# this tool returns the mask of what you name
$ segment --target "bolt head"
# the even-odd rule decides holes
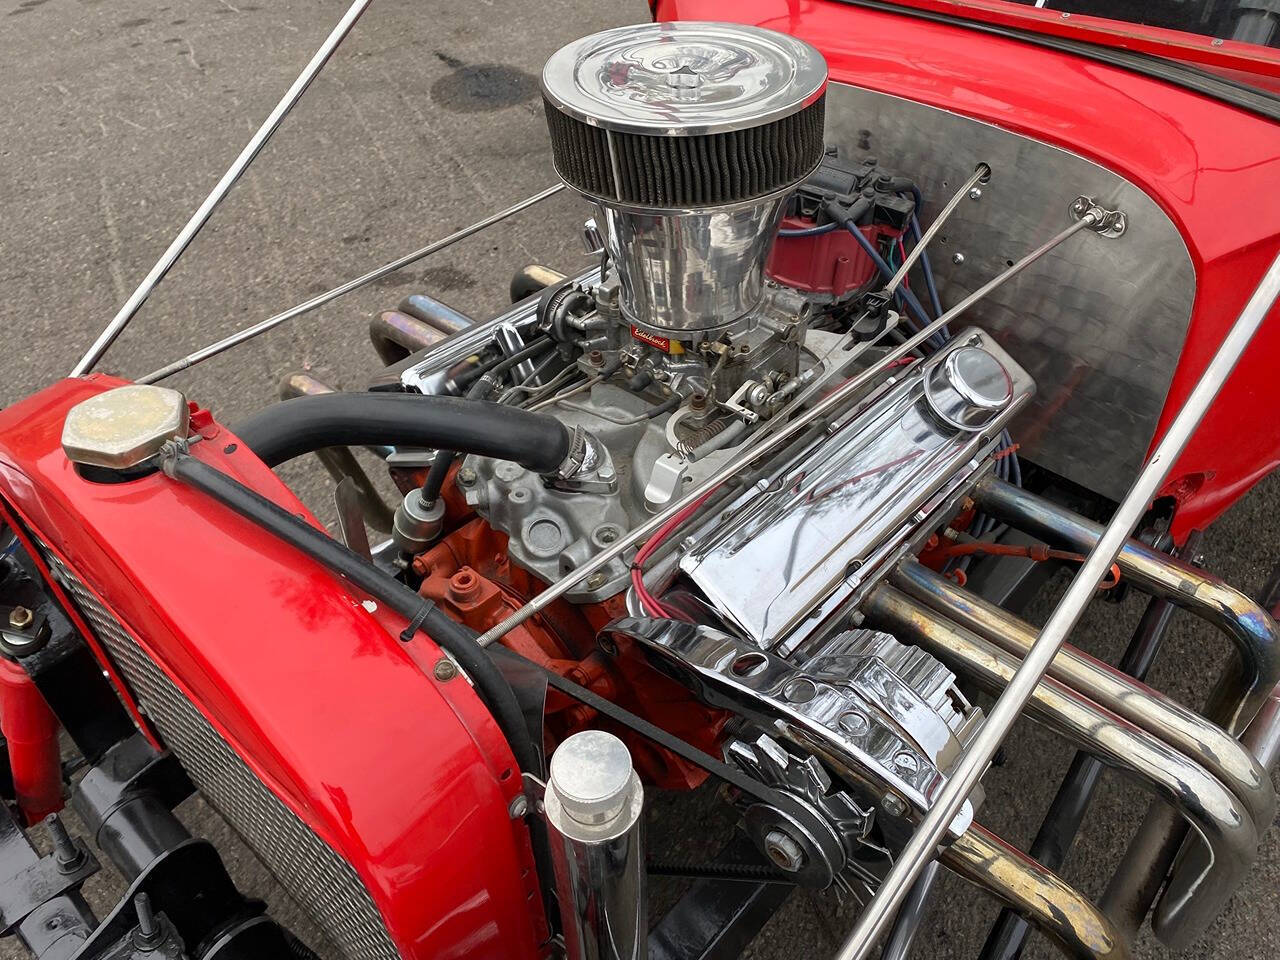
[[[586,581],[587,588],[593,590],[603,587],[607,581],[607,576],[603,571],[592,574],[588,577]]]
[[[509,806],[509,814],[512,819],[522,819],[528,812],[529,806],[527,797],[522,792],[511,799]]]
[[[885,812],[894,817],[902,817],[907,811],[907,806],[905,801],[895,794],[887,793],[882,799],[880,805]]]
[[[963,264],[966,258],[962,252],[956,252],[952,257],[952,262],[957,265]]]
[[[913,775],[918,772],[920,764],[918,758],[912,753],[905,751],[900,751],[894,758],[894,764],[897,769],[904,774],[909,775]]]
[[[970,189],[968,196],[971,200],[975,201],[980,200],[983,194],[982,188],[975,186]]]
[[[476,471],[470,467],[463,467],[458,471],[457,478],[458,483],[465,486],[469,486],[475,483],[477,479]]]
[[[805,856],[803,848],[790,836],[781,830],[775,829],[768,832],[764,839],[765,852],[773,863],[781,869],[788,872],[797,872],[804,866]]]
[[[30,626],[34,619],[34,615],[30,609],[22,606],[17,606],[10,612],[9,619],[10,626],[16,629],[24,629]]]
[[[448,657],[444,657],[435,663],[433,671],[433,675],[437,681],[444,682],[450,681],[457,676],[458,671],[456,665]]]

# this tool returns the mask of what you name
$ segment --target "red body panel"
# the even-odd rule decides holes
[[[63,808],[61,765],[57,720],[35,684],[23,669],[11,660],[0,660],[0,730],[5,736],[16,802],[30,825]]]
[[[763,26],[806,39],[826,55],[833,80],[900,96],[965,115],[1068,149],[1102,164],[1137,184],[1158,202],[1182,233],[1196,271],[1196,296],[1187,339],[1158,428],[1165,430],[1277,251],[1280,230],[1280,125],[1226,104],[1126,70],[956,26],[820,0],[801,3],[771,0],[663,0],[657,7],[658,19],[729,20]],[[1275,358],[1280,355],[1280,312],[1273,311],[1174,469],[1166,490],[1180,499],[1174,534],[1206,525],[1280,462],[1280,436],[1274,414],[1280,392]],[[970,6],[921,0],[918,5],[971,13]],[[987,5],[1038,16],[1048,13],[1008,4]]]
[[[63,382],[0,412],[0,495],[93,587],[261,779],[358,871],[405,958],[533,958],[545,934],[525,825],[507,814],[508,801],[521,789],[521,778],[498,728],[464,679],[437,683],[429,671],[440,651],[425,640],[407,650],[353,594],[323,569],[206,497],[158,474],[113,486],[83,481],[61,453],[59,440],[66,408],[118,381],[97,377]],[[264,465],[214,424],[191,449],[199,456],[297,513],[306,510]]]

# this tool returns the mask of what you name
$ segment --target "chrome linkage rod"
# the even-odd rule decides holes
[[[913,834],[838,953],[836,960],[865,960],[926,865],[934,859],[948,825],[961,808],[1024,708],[1140,519],[1280,294],[1280,255],[1277,255],[1222,343],[1057,606],[943,788]]]
[[[565,186],[561,183],[547,188],[483,219],[460,229],[425,246],[316,296],[304,302],[208,345],[136,380],[137,384],[149,384],[168,377],[260,335],[285,322],[312,311],[370,283],[421,260],[560,192]]]
[[[668,506],[544,590],[519,609],[479,637],[478,642],[485,647],[545,608],[576,585],[651,535],[688,505],[733,477],[758,458],[776,451],[806,429],[808,425],[838,408],[891,364],[909,353],[977,302],[1074,234],[1097,223],[1098,215],[1090,210],[1074,223],[976,290],[919,332],[891,350],[877,364],[854,376],[781,429],[747,445],[744,450]]]
[[[71,376],[80,376],[90,372],[131,320],[156,287],[184,252],[240,177],[267,143],[368,7],[372,0],[355,0],[300,74],[219,181],[137,288],[71,371]]]
[[[950,199],[907,255],[884,289],[884,293],[890,296],[894,294],[918,259],[922,256],[931,241],[948,219],[962,200],[980,183],[985,183],[991,176],[991,167],[985,163],[979,163],[972,174]]]

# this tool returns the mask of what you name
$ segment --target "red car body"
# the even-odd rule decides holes
[[[110,595],[113,612],[259,777],[313,830],[352,864],[372,895],[399,950],[408,958],[518,958],[539,956],[547,934],[525,822],[508,816],[508,804],[521,790],[519,772],[495,723],[465,681],[432,678],[439,650],[421,639],[405,646],[396,637],[401,626],[314,563],[228,510],[158,474],[113,486],[86,482],[69,464],[58,443],[65,413],[74,403],[119,382],[98,376],[63,382],[0,413],[0,496],[70,566]],[[835,82],[862,86],[959,113],[1074,151],[1121,174],[1153,196],[1179,229],[1196,268],[1196,296],[1187,339],[1161,418],[1161,430],[1169,423],[1270,261],[1280,240],[1280,126],[1266,118],[1135,72],[1013,39],[881,9],[815,0],[661,0],[658,19],[735,20],[797,35],[823,51]],[[1280,355],[1280,317],[1271,316],[1172,473],[1166,492],[1177,497],[1176,534],[1207,524],[1280,461],[1275,358]],[[1271,55],[1150,30],[1120,31],[1080,20],[1079,36],[1266,76],[1280,73]],[[295,497],[224,428],[208,420],[192,451],[290,510],[306,513]],[[1050,23],[1056,15],[1001,3],[957,4],[921,1],[913,6],[1021,24]]]

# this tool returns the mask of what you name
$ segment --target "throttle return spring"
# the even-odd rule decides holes
[[[734,421],[730,418],[725,418],[705,425],[677,443],[677,451],[683,458],[691,458],[694,451],[705,443],[718,435],[728,428]]]

